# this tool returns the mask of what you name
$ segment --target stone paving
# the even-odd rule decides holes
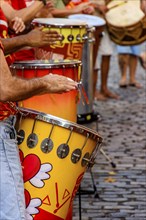
[[[87,193],[81,195],[81,216],[79,216],[79,197],[77,195],[74,201],[73,210],[73,220],[146,220],[146,73],[138,63],[137,76],[138,81],[144,86],[141,90],[133,87],[119,88],[118,84],[120,77],[120,73],[118,67],[116,54],[112,57],[109,79],[109,88],[120,95],[120,100],[109,99],[108,101],[99,101],[94,103],[94,108],[102,115],[102,119],[99,123],[94,122],[84,125],[96,130],[98,129],[99,134],[104,138],[102,148],[111,159],[116,166],[114,169],[102,153],[97,154],[96,163],[91,170],[94,178],[94,185],[92,181],[91,174],[88,170],[84,176],[81,186],[81,190],[89,190],[93,191],[93,184],[98,193],[92,194]]]

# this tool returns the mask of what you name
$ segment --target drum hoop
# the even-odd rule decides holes
[[[72,24],[68,25],[64,24],[60,23],[62,24],[46,24],[42,22],[43,23],[36,22],[32,22],[32,24],[38,26],[42,26],[43,24],[44,27],[51,28],[68,28],[66,29],[73,28],[86,28],[89,26],[86,24]]]
[[[88,137],[94,139],[92,140],[98,141],[99,144],[101,144],[103,139],[102,138],[98,133],[93,130],[92,130],[89,128],[85,127],[81,125],[75,124],[77,123],[71,122],[66,120],[52,115],[43,113],[44,112],[39,112],[31,109],[25,108],[19,108],[19,112],[18,114],[22,115],[23,118],[27,118],[28,117],[37,120],[50,123],[57,126],[72,130],[73,131],[83,135],[86,136],[88,135]]]
[[[72,61],[68,63],[66,62],[67,63],[60,61],[62,62],[52,63],[48,63],[46,62],[40,63],[40,60],[38,63],[38,60],[34,60],[34,63],[30,62],[26,62],[22,61],[14,62],[10,67],[10,68],[17,69],[44,69],[59,68],[65,68],[63,67],[69,68],[74,67],[78,67],[82,65],[82,62],[79,60],[70,60]]]

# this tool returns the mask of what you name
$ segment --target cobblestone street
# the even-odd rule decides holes
[[[111,63],[111,67],[109,75],[109,88],[120,95],[120,99],[118,100],[108,99],[108,101],[95,101],[94,106],[95,110],[101,114],[102,118],[98,123],[94,122],[84,125],[93,129],[98,129],[99,134],[104,138],[102,148],[116,166],[114,169],[111,164],[101,152],[97,154],[96,163],[92,169],[94,184],[97,190],[97,195],[88,193],[81,195],[81,218],[79,215],[79,197],[77,195],[74,201],[73,212],[73,220],[146,220],[146,73],[138,63],[137,72],[137,79],[144,87],[140,89],[128,86],[127,88],[119,88],[120,71],[119,71],[116,54],[112,58]],[[91,174],[88,170],[84,176],[81,186],[81,190],[93,190]]]

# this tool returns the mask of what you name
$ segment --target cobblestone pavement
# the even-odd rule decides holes
[[[119,88],[118,84],[120,77],[120,73],[118,67],[116,54],[112,59],[109,77],[109,88],[120,95],[120,100],[109,99],[108,101],[96,101],[94,104],[94,109],[102,115],[102,120],[96,124],[96,122],[89,123],[84,125],[93,129],[98,129],[99,134],[103,137],[104,141],[103,140],[102,148],[111,159],[116,166],[114,169],[102,153],[97,154],[96,163],[93,167],[92,171],[94,179],[94,188],[97,189],[97,194],[89,194],[81,195],[81,217],[79,217],[79,197],[77,195],[74,201],[73,212],[73,220],[146,220],[146,73],[139,63],[137,71],[137,79],[143,86],[142,90],[133,87]],[[82,190],[93,190],[91,174],[88,170],[84,176],[81,186]]]

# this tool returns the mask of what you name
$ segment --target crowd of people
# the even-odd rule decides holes
[[[72,90],[76,90],[78,86],[76,82],[58,74],[51,74],[41,77],[28,80],[13,76],[9,67],[14,61],[29,60],[34,60],[35,58],[34,48],[56,43],[56,41],[61,41],[62,37],[58,32],[53,30],[43,31],[43,27],[40,27],[33,29],[30,22],[37,17],[66,17],[72,14],[77,14],[81,13],[99,16],[103,18],[107,10],[107,1],[70,0],[0,0],[0,152],[1,150],[0,157],[0,207],[0,219],[9,220],[25,220],[25,207],[24,190],[21,166],[16,138],[15,122],[18,109],[17,102],[39,94],[52,93],[64,93]],[[108,78],[110,66],[110,60],[113,53],[113,42],[110,40],[106,25],[105,25],[104,35],[101,40],[97,56],[97,61],[94,67],[94,74],[98,75],[100,69],[101,75],[100,90],[94,90],[94,98],[98,100],[105,100],[109,98],[119,99],[118,95],[109,90],[108,85]],[[136,80],[136,71],[137,63],[139,59],[144,69],[146,67],[145,51],[140,52],[140,46],[135,46],[125,47],[117,46],[118,57],[121,74],[121,79],[119,83],[120,87],[134,86],[141,89],[141,85]],[[145,14],[146,12],[146,0],[141,0],[141,8]],[[129,67],[129,73],[129,83],[127,80],[127,68]],[[101,60],[99,63],[99,55]],[[94,78],[97,80],[98,76]]]

